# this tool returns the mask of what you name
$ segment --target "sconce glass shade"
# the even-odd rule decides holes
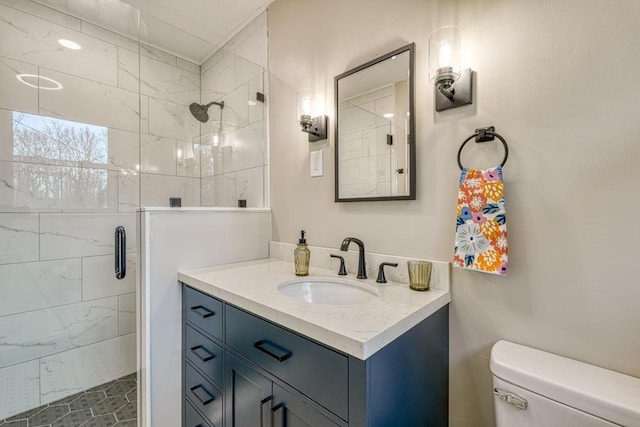
[[[297,98],[297,115],[296,120],[301,124],[305,124],[305,122],[310,121],[313,114],[313,104],[314,100],[312,91],[308,89],[303,89],[298,91]]]
[[[300,125],[302,131],[308,134],[309,143],[325,139],[327,138],[326,130],[327,128],[327,116],[325,115],[316,116],[318,108],[316,107],[313,92],[308,89],[303,89],[298,91],[297,100],[297,115],[296,120]]]
[[[429,76],[432,83],[437,85],[440,80],[448,80],[452,83],[458,79],[460,75],[460,32],[457,26],[447,26],[440,28],[431,34],[429,38]]]

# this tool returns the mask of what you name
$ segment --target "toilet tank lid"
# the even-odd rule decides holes
[[[522,388],[593,415],[623,426],[640,426],[640,379],[553,354],[505,341],[498,341],[493,347],[491,353],[490,368],[493,375]]]

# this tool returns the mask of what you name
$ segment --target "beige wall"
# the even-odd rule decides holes
[[[276,0],[269,8],[269,27],[271,195],[274,240],[295,242],[300,228],[306,228],[309,244],[336,247],[346,235],[363,239],[369,251],[452,261],[458,170],[455,158],[459,145],[476,127],[494,125],[510,144],[511,152],[505,171],[511,267],[506,278],[455,270],[452,277],[450,401],[452,426],[494,425],[488,359],[491,346],[497,339],[508,339],[640,377],[640,223],[636,217],[640,209],[640,119],[640,2],[634,1],[401,0],[394,2],[378,0]],[[308,144],[295,121],[297,89],[312,86],[324,101],[333,131],[333,76],[414,40],[416,44],[417,183],[417,201],[376,203],[334,203],[333,134],[325,143]],[[432,88],[428,84],[428,35],[439,26],[454,24],[461,28],[463,40],[463,64],[475,69],[477,89],[473,106],[434,114]],[[503,156],[499,143],[465,149],[465,163],[474,167],[494,166]],[[325,176],[309,178],[309,151],[325,149]]]

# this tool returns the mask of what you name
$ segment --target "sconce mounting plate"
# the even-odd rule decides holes
[[[316,116],[311,119],[311,124],[308,131],[306,131],[308,134],[308,142],[314,142],[327,139],[327,124],[328,118],[325,114],[321,116]]]
[[[466,69],[461,71],[460,72],[460,77],[451,87],[455,92],[453,101],[450,100],[436,89],[435,92],[435,110],[439,112],[449,109],[465,105],[472,104],[472,69]]]

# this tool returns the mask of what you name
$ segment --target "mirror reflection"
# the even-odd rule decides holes
[[[354,201],[415,199],[415,150],[413,126],[413,60],[414,44],[410,44],[336,77],[336,201]]]

